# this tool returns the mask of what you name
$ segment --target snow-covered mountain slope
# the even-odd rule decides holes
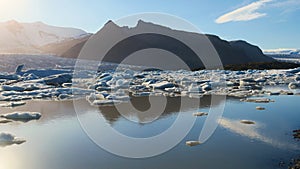
[[[275,57],[300,57],[300,50],[298,49],[268,49],[270,50],[266,50],[262,51],[265,53],[263,54],[269,55]]]
[[[68,28],[52,26],[45,24],[41,22],[27,23],[20,23],[16,21],[12,20],[13,21],[9,21],[0,23],[0,52],[3,53],[44,53],[39,48],[46,45],[55,43],[59,43],[63,41],[69,40],[80,39],[90,34],[82,30],[73,28]]]

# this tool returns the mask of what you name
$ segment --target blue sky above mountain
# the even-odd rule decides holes
[[[263,49],[282,48],[300,48],[299,43],[300,36],[299,32],[300,10],[300,0],[236,0],[232,1],[208,0],[193,0],[189,1],[175,0],[154,0],[150,1],[142,0],[120,1],[114,0],[90,0],[88,1],[80,0],[11,0],[0,0],[0,21],[5,21],[13,19],[22,22],[30,22],[41,21],[51,25],[80,28],[89,32],[96,32],[110,19],[114,20],[131,14],[147,12],[159,12],[171,14],[186,19],[195,25],[205,33],[216,34],[227,40],[243,39],[258,45]]]

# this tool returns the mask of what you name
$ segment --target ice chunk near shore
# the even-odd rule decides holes
[[[70,74],[64,73],[66,74],[60,74],[47,77],[42,80],[48,85],[60,86],[65,83],[71,83],[72,81],[72,75]]]
[[[266,103],[275,102],[273,100],[266,98],[249,98],[245,99],[241,99],[240,101],[244,102],[248,102],[261,103]]]
[[[23,71],[16,73],[19,75],[23,76],[27,74],[33,74],[38,77],[41,78],[43,78],[56,75],[63,74],[72,74],[73,71],[72,70],[60,69],[33,69],[31,70]]]
[[[37,120],[41,118],[41,113],[37,112],[14,112],[12,113],[11,113],[0,115],[0,117],[13,120],[28,121],[33,120]]]
[[[26,104],[26,102],[25,102],[19,101],[21,102],[11,102],[3,104],[0,104],[0,107],[14,107],[21,106]]]
[[[295,89],[300,88],[300,82],[292,82],[290,83],[289,83],[288,87],[291,89]]]
[[[166,88],[172,88],[176,86],[174,84],[167,81],[163,81],[161,82],[149,85],[151,87],[154,89],[159,89],[164,90]]]
[[[93,106],[114,106],[114,105],[122,103],[122,101],[114,100],[94,100],[92,103]]]
[[[86,100],[89,101],[90,104],[94,104],[92,103],[96,100],[105,100],[105,96],[103,94],[99,93],[92,93],[88,96],[86,96]]]
[[[1,88],[2,91],[17,91],[21,92],[25,90],[24,89],[23,87],[15,86],[6,85],[2,85]]]
[[[202,92],[202,88],[201,88],[197,85],[193,83],[194,84],[191,84],[188,88],[188,92],[193,93],[198,93]]]
[[[0,79],[11,80],[17,80],[21,77],[20,76],[13,74],[6,74],[0,73]]]
[[[3,147],[15,144],[21,144],[25,142],[26,142],[26,140],[19,138],[18,138],[15,136],[9,133],[5,133],[4,132],[0,133],[0,146]]]

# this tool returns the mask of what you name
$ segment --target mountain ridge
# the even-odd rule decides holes
[[[139,38],[128,38],[126,43],[119,46],[120,51],[114,51],[104,61],[118,63],[124,59],[123,53],[130,53],[134,54],[136,58],[135,60],[143,60],[147,66],[152,66],[150,64],[151,60],[158,60],[166,62],[167,64],[170,57],[167,59],[166,53],[140,53],[138,57],[136,49],[143,50],[148,44],[148,47],[165,49],[169,49],[168,51],[174,54],[179,51],[175,49],[181,45],[177,42],[168,40],[162,37],[154,37],[154,35],[141,35],[147,32],[158,32],[159,35],[165,35],[172,38],[183,40],[189,45],[193,44],[193,46],[200,44],[196,47],[201,51],[206,51],[206,53],[202,53],[201,60],[205,60],[207,61],[213,59],[211,56],[215,49],[219,56],[223,65],[228,65],[252,63],[263,63],[276,62],[274,59],[263,54],[262,50],[257,46],[251,44],[245,41],[240,40],[234,41],[227,41],[222,39],[218,36],[178,30],[149,22],[139,20],[135,27],[121,26],[117,25],[112,21],[108,21],[97,33],[93,35],[91,40],[96,40],[101,43],[98,43],[100,49],[111,39],[119,39],[118,36],[125,37],[129,37],[139,35]],[[181,48],[181,53],[185,53],[186,56],[182,56],[180,59],[187,63],[190,68],[194,70],[203,68],[205,64],[197,60],[197,58],[192,58],[192,53],[188,53],[189,48]],[[73,51],[81,51],[82,44],[81,45],[75,46],[62,55],[64,57],[71,57],[76,58],[80,54]],[[98,52],[94,52],[95,57],[104,51],[99,50]],[[134,61],[129,64],[137,65],[142,65]],[[210,47],[210,51],[206,49]],[[98,59],[96,58],[88,58],[91,59]],[[107,42],[104,45],[103,42]],[[154,56],[156,55],[162,55],[160,56]],[[212,45],[214,49],[211,48]]]
[[[25,53],[30,54],[45,53],[45,51],[41,50],[43,46],[56,43],[60,43],[64,41],[77,39],[81,39],[91,34],[80,29],[74,28],[60,27],[48,25],[42,22],[24,23],[18,22],[14,20],[3,22],[0,23],[0,53]]]
[[[82,48],[90,37],[98,36],[99,34],[104,35],[109,38],[114,36],[116,34],[137,34],[149,31],[150,33],[154,30],[170,36],[171,37],[181,37],[187,40],[191,40],[191,43],[197,43],[202,50],[206,50],[205,47],[200,45],[205,41],[209,40],[211,44],[215,49],[224,65],[228,65],[252,63],[258,62],[261,63],[275,62],[275,60],[265,55],[259,47],[242,40],[230,41],[225,40],[216,35],[208,34],[203,34],[174,29],[161,25],[141,20],[138,21],[136,25],[132,27],[126,26],[120,26],[110,20],[96,33],[91,34],[79,29],[50,26],[41,22],[27,23],[20,23],[16,21],[9,21],[4,23],[0,23],[0,54],[1,53],[5,52],[5,45],[2,38],[3,34],[9,34],[13,39],[5,38],[13,47],[6,50],[13,53],[36,54],[47,54],[56,55],[62,57],[73,58],[77,58]],[[188,62],[188,64],[193,65],[191,69],[196,69],[204,67],[203,63],[199,63],[195,64],[196,60],[191,59],[190,56],[186,56],[182,59]],[[117,62],[120,58],[117,56],[111,56],[107,61]],[[165,41],[162,39],[157,41],[158,45],[165,47],[167,46],[162,42],[169,43],[169,41]],[[128,44],[135,45],[141,42],[133,41]],[[118,55],[122,55],[122,51],[120,51]],[[155,57],[149,55],[149,59]],[[159,59],[166,57],[164,56],[160,56]],[[6,28],[6,32],[3,33],[4,28]],[[144,39],[144,41],[149,41],[149,39]],[[176,44],[168,44],[172,46]],[[155,42],[149,42],[153,44]]]

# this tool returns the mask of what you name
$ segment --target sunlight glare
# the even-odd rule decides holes
[[[0,0],[0,20],[9,20],[14,18],[18,18],[26,12],[27,2],[29,0]]]

